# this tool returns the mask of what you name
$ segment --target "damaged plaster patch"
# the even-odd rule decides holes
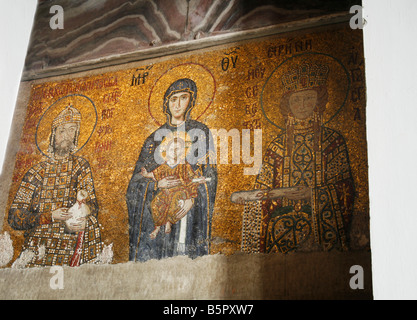
[[[12,259],[13,257],[14,251],[13,246],[13,242],[10,237],[9,233],[7,231],[0,235],[0,267],[6,266]]]

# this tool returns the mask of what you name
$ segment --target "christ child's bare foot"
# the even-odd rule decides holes
[[[155,239],[160,230],[160,226],[156,226],[155,228],[150,235],[150,237],[152,240]]]

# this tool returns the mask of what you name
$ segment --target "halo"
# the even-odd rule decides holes
[[[77,94],[72,94],[61,98],[56,101],[50,106],[46,110],[41,117],[36,128],[35,138],[35,142],[38,149],[44,156],[50,158],[47,151],[49,146],[51,132],[52,122],[58,115],[62,111],[69,105],[71,105],[81,113],[81,119],[80,130],[77,147],[73,153],[79,152],[89,141],[96,127],[98,117],[96,108],[92,100],[85,95]]]
[[[271,74],[267,79],[262,89],[260,100],[261,107],[264,117],[273,125],[284,131],[285,125],[285,118],[281,113],[279,109],[280,100],[285,91],[281,81],[281,77],[295,67],[307,63],[314,63],[329,66],[330,69],[326,84],[329,96],[329,101],[323,115],[323,125],[334,119],[344,106],[347,100],[350,88],[350,79],[348,71],[342,63],[336,58],[328,54],[313,52],[308,52],[295,55],[285,60],[275,68]]]
[[[166,122],[166,116],[163,111],[163,100],[165,92],[172,83],[181,78],[188,78],[194,81],[197,87],[197,98],[195,106],[191,111],[191,119],[199,120],[207,111],[213,102],[216,91],[216,82],[214,76],[208,68],[198,63],[189,62],[174,66],[163,73],[155,82],[151,89],[148,100],[148,112],[156,124],[160,126]]]

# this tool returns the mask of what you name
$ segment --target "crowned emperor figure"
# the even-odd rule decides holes
[[[99,209],[95,193],[92,173],[89,163],[85,159],[74,154],[77,149],[81,123],[81,114],[75,107],[68,105],[52,120],[48,149],[43,160],[28,170],[24,176],[17,191],[9,211],[8,222],[13,229],[24,231],[25,241],[21,252],[28,250],[37,253],[27,265],[28,267],[39,266],[62,265],[76,266],[94,260],[101,251],[102,246],[99,223],[97,217]],[[77,203],[77,193],[82,190],[86,196],[83,202],[89,207],[90,215],[71,224],[64,223],[71,218],[70,208]],[[40,248],[44,248],[43,252],[40,252]]]

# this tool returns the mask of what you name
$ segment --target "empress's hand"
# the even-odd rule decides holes
[[[68,212],[68,208],[59,208],[53,211],[52,212],[52,216],[53,220],[57,220],[64,221],[69,220],[67,219],[71,218],[72,214]]]
[[[181,182],[180,180],[175,178],[175,176],[168,176],[158,181],[158,188],[171,188],[181,184]]]
[[[83,218],[78,218],[76,222],[67,224],[67,227],[70,232],[80,232],[85,230],[87,218],[85,217],[81,217]]]
[[[244,198],[240,196],[241,197],[238,197],[235,201],[235,203],[239,204],[243,205],[241,204],[245,204],[245,199]]]
[[[284,196],[289,199],[292,200],[311,200],[312,191],[311,187],[305,186],[300,186],[294,191],[285,191]]]
[[[187,199],[186,201],[185,199],[183,206],[176,214],[176,218],[179,220],[181,219],[189,212],[193,205],[193,203],[192,199]]]

